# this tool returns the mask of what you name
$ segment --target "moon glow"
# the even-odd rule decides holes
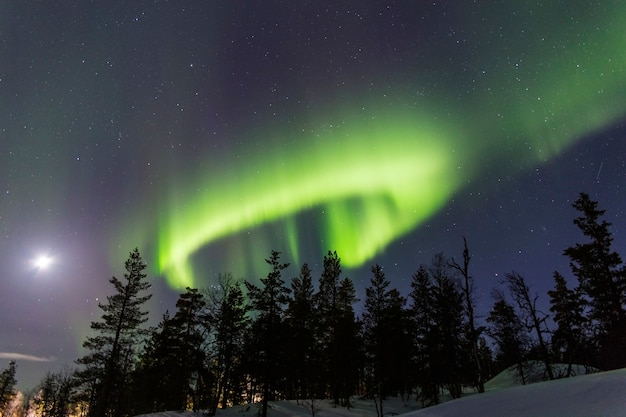
[[[52,257],[51,257],[47,255],[38,255],[33,261],[33,265],[36,269],[43,270],[48,268],[52,262],[53,261]]]

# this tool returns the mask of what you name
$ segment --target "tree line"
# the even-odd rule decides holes
[[[341,258],[331,250],[324,256],[321,274],[316,283],[306,262],[287,284],[284,270],[290,265],[281,261],[279,252],[273,250],[266,260],[269,272],[259,283],[235,279],[229,274],[221,274],[216,285],[203,289],[189,288],[177,298],[175,313],[166,312],[156,327],[146,328],[150,284],[146,280],[145,265],[137,248],[129,254],[123,279],[110,278],[115,291],[99,306],[103,313],[99,321],[91,322],[92,334],[82,343],[87,353],[76,361],[77,369],[47,374],[28,401],[40,416],[64,416],[78,412],[90,417],[126,416],[168,410],[204,410],[211,416],[221,407],[246,403],[258,403],[260,416],[267,417],[269,400],[292,399],[302,401],[315,416],[315,400],[328,399],[338,406],[350,407],[353,396],[373,399],[379,416],[384,416],[384,399],[392,395],[418,399],[424,407],[441,402],[443,393],[457,399],[469,388],[483,393],[485,382],[500,371],[513,367],[522,383],[538,376],[529,374],[540,369],[539,379],[552,379],[572,374],[574,363],[605,370],[626,367],[626,269],[620,257],[612,248],[611,228],[597,202],[582,192],[573,205],[580,215],[573,221],[587,240],[564,249],[577,285],[571,288],[562,273],[554,272],[554,288],[548,292],[550,313],[539,310],[539,296],[519,273],[511,271],[494,291],[494,303],[485,321],[478,320],[475,311],[475,287],[470,268],[471,255],[465,238],[460,259],[437,254],[429,264],[420,265],[411,278],[410,291],[405,297],[391,285],[382,266],[374,265],[360,312],[354,311],[358,299],[352,279],[342,276]],[[15,364],[0,379],[1,406],[7,403],[15,383]],[[566,369],[554,367],[554,363],[567,364]]]

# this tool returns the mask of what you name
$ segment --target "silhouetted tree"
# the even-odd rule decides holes
[[[569,257],[571,270],[578,280],[580,290],[585,294],[589,309],[589,317],[598,336],[600,351],[601,365],[603,369],[612,369],[626,366],[626,312],[624,308],[626,301],[626,271],[619,254],[612,249],[613,238],[609,229],[611,224],[602,218],[606,212],[597,208],[598,203],[594,201],[585,193],[581,193],[578,199],[573,203],[573,207],[582,214],[573,221],[590,241],[583,243],[579,243],[564,250],[564,254]]]
[[[123,281],[113,276],[109,281],[114,287],[116,293],[107,297],[107,304],[99,304],[99,308],[103,311],[101,321],[91,322],[91,328],[98,334],[87,338],[82,346],[89,352],[75,362],[83,367],[77,374],[89,405],[89,417],[100,417],[124,415],[125,411],[128,377],[133,369],[136,351],[141,344],[141,338],[146,332],[140,327],[147,319],[147,312],[141,309],[152,295],[139,295],[150,288],[151,284],[145,281],[146,275],[144,271],[146,267],[138,250],[134,248],[125,264],[126,271]]]
[[[451,277],[450,270],[443,254],[437,254],[433,259],[432,264],[429,270],[432,279],[433,305],[435,331],[433,335],[436,348],[433,353],[441,386],[445,387],[453,398],[459,398],[462,394],[462,386],[465,381],[470,359],[470,348],[465,337],[465,328],[463,302],[463,297],[455,280]]]
[[[396,289],[389,289],[390,281],[386,279],[383,269],[380,265],[375,265],[371,269],[373,275],[370,286],[366,288],[365,308],[362,316],[366,353],[371,375],[368,391],[375,401],[378,417],[384,416],[383,401],[388,395],[397,394],[400,390],[405,388],[406,381],[402,377],[406,375],[404,371],[410,359],[408,347],[407,324],[408,317],[404,308],[406,301]]]
[[[557,326],[552,335],[552,346],[554,351],[558,354],[561,361],[568,364],[567,372],[565,376],[571,377],[573,361],[581,361],[577,363],[591,365],[598,365],[592,362],[592,358],[588,357],[586,347],[588,343],[589,337],[585,329],[587,325],[588,321],[584,314],[584,303],[581,293],[576,289],[568,289],[566,279],[556,271],[554,274],[555,286],[553,290],[548,291],[551,306],[550,310],[553,314],[553,319]]]
[[[300,399],[314,399],[319,392],[320,379],[318,355],[316,351],[315,326],[319,318],[315,308],[314,291],[310,267],[305,262],[301,268],[299,276],[293,278],[291,282],[292,297],[287,308],[286,317],[289,330],[288,368],[290,377],[292,381],[293,398]]]
[[[509,291],[521,314],[521,318],[525,325],[527,330],[534,332],[536,338],[538,351],[545,368],[545,374],[549,380],[555,379],[552,369],[549,350],[543,334],[548,332],[545,323],[549,316],[538,310],[537,306],[538,294],[531,295],[530,289],[522,276],[514,272],[505,275],[504,281],[507,285]]]
[[[469,272],[469,265],[471,258],[468,247],[466,238],[463,237],[464,246],[463,251],[463,261],[460,265],[453,257],[450,261],[449,265],[462,275],[461,288],[463,296],[464,309],[466,316],[467,329],[466,334],[467,341],[470,345],[474,368],[471,377],[479,393],[484,392],[484,385],[485,379],[483,378],[485,374],[482,369],[484,365],[481,361],[481,356],[479,353],[479,339],[484,329],[482,326],[477,326],[475,316],[474,281]]]
[[[56,373],[48,372],[39,384],[39,392],[36,401],[42,417],[67,417],[73,414],[75,409],[74,396],[74,392],[76,385],[76,381],[73,376],[73,372],[68,369],[64,369]]]
[[[204,311],[206,303],[198,289],[186,287],[186,292],[180,295],[176,303],[177,311],[170,323],[175,332],[175,341],[176,355],[179,359],[179,367],[175,369],[170,369],[170,372],[178,374],[177,379],[180,383],[179,387],[171,387],[177,391],[179,396],[177,409],[186,409],[190,399],[193,405],[194,412],[208,405],[202,401],[203,394],[207,389],[206,373],[204,369],[205,353],[203,349],[203,342],[208,331],[207,326],[208,325]]]
[[[341,262],[336,252],[328,251],[323,260],[323,270],[319,282],[319,289],[315,296],[316,306],[320,320],[319,320],[316,333],[322,349],[321,354],[323,362],[321,366],[324,373],[323,379],[328,383],[331,397],[337,405],[340,401],[339,384],[337,372],[338,364],[338,336],[339,318],[340,314],[338,302],[338,295],[341,271]]]
[[[245,282],[248,292],[248,297],[252,311],[257,312],[253,324],[253,332],[256,337],[257,354],[255,359],[258,364],[258,373],[257,378],[261,381],[263,396],[261,417],[267,417],[268,401],[272,400],[280,379],[281,363],[284,335],[284,321],[285,307],[289,300],[289,289],[282,278],[282,271],[288,267],[289,263],[280,263],[280,252],[272,251],[270,258],[265,260],[272,268],[267,277],[261,279],[262,287],[257,286],[247,281]]]
[[[181,375],[176,370],[183,358],[179,356],[177,335],[169,311],[166,311],[156,328],[150,330],[151,335],[148,339],[144,350],[140,355],[138,364],[132,378],[131,391],[133,398],[133,412],[137,414],[179,409],[181,405],[181,390],[182,382],[176,378]]]
[[[209,410],[209,414],[215,414],[218,403],[223,408],[239,401],[239,393],[243,383],[242,357],[245,334],[248,328],[249,321],[246,315],[248,309],[241,286],[241,282],[235,280],[230,274],[220,275],[218,286],[210,289],[207,293],[209,311],[208,318],[212,328],[212,341],[209,354],[210,370],[215,382],[214,393]]]
[[[363,351],[360,337],[361,331],[361,324],[356,317],[353,306],[359,300],[356,295],[356,291],[351,278],[345,277],[340,282],[337,295],[337,305],[338,309],[337,324],[335,336],[335,351],[337,364],[336,375],[338,384],[339,404],[345,407],[351,407],[350,398],[358,387],[358,371],[362,363]]]
[[[4,369],[0,374],[0,412],[3,412],[7,406],[11,401],[16,394],[15,387],[17,381],[15,377],[16,375],[16,369],[17,367],[15,361],[10,361],[8,368]]]
[[[319,289],[315,297],[319,320],[316,333],[321,345],[322,368],[328,385],[329,393],[335,404],[345,406],[349,405],[349,397],[358,381],[358,333],[359,327],[354,314],[353,305],[357,300],[352,281],[348,278],[340,279],[341,271],[341,262],[336,252],[329,251],[323,262],[323,270],[319,282]]]
[[[416,383],[419,389],[419,397],[424,405],[438,404],[440,400],[440,390],[446,388],[455,399],[462,395],[462,385],[469,382],[468,371],[471,365],[471,347],[467,340],[463,296],[452,274],[455,270],[446,260],[442,254],[437,254],[433,258],[430,266],[421,265],[412,278],[410,297],[412,301],[410,309],[413,326],[413,342]]]
[[[489,325],[486,333],[495,341],[497,349],[496,354],[497,370],[500,371],[509,367],[515,365],[522,383],[526,384],[526,376],[524,370],[524,363],[528,350],[528,338],[524,323],[518,315],[514,307],[505,300],[503,296],[497,296],[497,300],[489,314],[487,321]]]
[[[478,354],[482,365],[481,369],[482,375],[482,380],[487,381],[495,375],[495,366],[494,362],[493,353],[491,349],[484,336],[480,336],[478,343]]]
[[[414,359],[416,384],[419,389],[418,395],[423,405],[427,406],[439,404],[439,380],[436,366],[435,357],[438,346],[436,332],[436,319],[434,295],[434,289],[429,272],[424,265],[421,265],[412,277],[409,298],[412,300],[410,310],[412,320]]]

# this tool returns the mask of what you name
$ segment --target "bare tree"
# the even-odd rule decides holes
[[[469,272],[469,265],[471,258],[469,252],[466,238],[463,237],[464,246],[463,251],[463,262],[461,266],[453,257],[449,262],[449,266],[458,271],[462,275],[461,289],[465,306],[465,310],[467,317],[468,332],[467,339],[471,343],[472,357],[474,363],[476,374],[476,378],[475,383],[479,393],[483,393],[485,389],[484,386],[484,377],[483,366],[479,352],[479,339],[482,332],[482,328],[477,328],[475,323],[474,306],[474,281]]]
[[[539,311],[537,307],[538,294],[531,295],[530,289],[522,276],[514,272],[510,272],[504,279],[504,283],[507,284],[509,291],[520,311],[525,324],[528,331],[534,332],[537,339],[538,346],[542,361],[544,362],[546,374],[550,380],[554,379],[548,348],[543,336],[548,331],[545,324],[546,321],[549,316]]]
[[[320,410],[321,412],[321,406],[320,402],[322,401],[316,399],[311,396],[311,398],[307,400],[305,400],[304,405],[306,409],[310,411],[310,413],[311,417],[315,417]]]

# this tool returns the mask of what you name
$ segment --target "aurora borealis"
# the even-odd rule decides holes
[[[319,228],[322,242],[316,253],[323,253],[325,244],[343,254],[343,262],[348,267],[360,266],[382,250],[394,239],[408,232],[435,212],[450,197],[457,186],[458,178],[455,174],[456,161],[450,157],[443,132],[429,129],[426,122],[382,119],[371,122],[360,122],[359,127],[344,127],[336,129],[339,140],[333,136],[325,138],[305,138],[304,143],[316,143],[303,152],[288,152],[270,151],[267,160],[245,162],[236,170],[240,174],[231,181],[216,183],[209,178],[203,182],[207,191],[194,198],[185,199],[189,206],[170,208],[159,228],[159,265],[172,284],[179,287],[198,285],[188,265],[189,259],[194,252],[213,240],[263,224],[288,217],[287,228],[282,236],[284,242],[293,242],[290,246],[292,256],[299,257],[299,230],[293,226],[293,216],[299,212],[316,208],[322,211]],[[255,257],[250,253],[241,256]]]
[[[474,273],[486,304],[495,277],[515,269],[542,290],[551,284],[552,270],[567,268],[562,249],[580,238],[572,224],[571,202],[582,190],[601,202],[618,232],[624,228],[623,186],[626,174],[626,5],[619,1],[588,1],[358,2],[246,3],[114,1],[84,4],[11,0],[0,4],[0,199],[1,304],[0,352],[14,352],[48,361],[42,364],[72,363],[98,301],[109,293],[108,277],[119,272],[130,249],[139,247],[154,277],[155,318],[174,304],[179,288],[210,286],[219,272],[254,280],[266,274],[265,259],[272,249],[280,250],[295,272],[303,261],[315,267],[327,250],[336,250],[359,292],[367,285],[369,265],[379,263],[403,292],[411,274],[437,252],[458,256],[462,236],[466,236],[474,255]],[[45,269],[31,267],[39,256],[51,260]],[[623,237],[616,237],[617,250],[626,246]]]
[[[191,255],[203,246],[222,237],[284,218],[293,226],[297,212],[316,207],[323,212],[318,229],[321,244],[316,253],[332,248],[341,253],[345,266],[357,267],[370,260],[392,241],[413,230],[437,211],[462,185],[462,180],[484,175],[483,170],[471,168],[491,150],[498,149],[497,158],[513,159],[521,170],[540,164],[559,154],[578,139],[608,124],[619,122],[626,112],[625,66],[626,56],[619,50],[626,45],[625,37],[609,29],[618,27],[626,15],[626,7],[620,6],[621,13],[605,16],[603,28],[573,21],[579,40],[563,38],[561,26],[533,38],[521,49],[515,32],[525,19],[533,19],[528,11],[513,21],[511,27],[483,28],[475,35],[484,39],[498,28],[498,39],[494,42],[477,43],[476,55],[481,57],[483,69],[477,76],[489,81],[471,79],[472,90],[456,96],[460,104],[449,105],[446,119],[439,121],[432,98],[405,97],[397,90],[399,108],[390,110],[379,104],[375,96],[357,99],[316,115],[320,123],[334,119],[339,126],[320,134],[309,132],[299,133],[261,132],[260,136],[275,137],[297,142],[294,146],[270,145],[265,151],[266,157],[233,162],[237,176],[214,180],[214,170],[189,178],[196,190],[175,198],[186,203],[171,205],[154,230],[158,230],[160,271],[177,287],[197,285],[190,263]],[[290,242],[291,257],[299,259],[299,231],[292,228],[282,232],[284,241]],[[254,252],[237,253],[233,258],[260,258]],[[442,95],[435,94],[436,100],[448,103],[454,98]],[[509,51],[507,57],[492,55],[494,50]],[[243,273],[262,274],[261,268]],[[339,118],[331,116],[334,111],[343,112]],[[473,125],[475,120],[481,120],[482,126]],[[485,75],[496,71],[495,77]]]

